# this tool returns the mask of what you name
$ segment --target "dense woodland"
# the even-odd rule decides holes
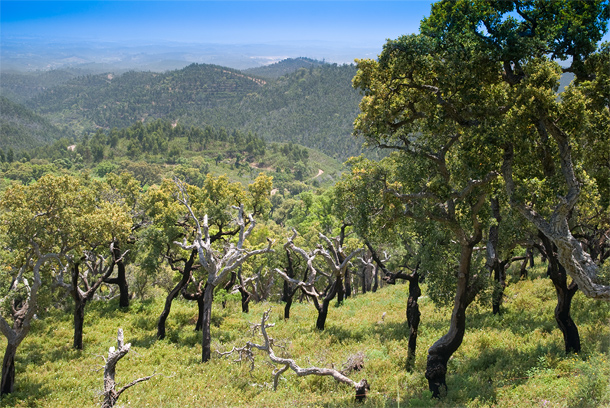
[[[438,1],[418,33],[387,41],[377,60],[357,60],[355,66],[339,66],[306,59],[290,60],[247,73],[219,66],[194,64],[178,71],[73,76],[65,73],[38,73],[29,85],[20,74],[2,75],[0,172],[0,329],[5,350],[0,388],[2,406],[130,405],[141,406],[472,406],[602,406],[610,404],[610,141],[610,47],[598,42],[607,30],[610,11],[607,1],[542,3],[467,1]],[[103,375],[91,371],[103,363]]]

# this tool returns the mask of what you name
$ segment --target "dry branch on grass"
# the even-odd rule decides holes
[[[102,408],[113,408],[121,394],[126,390],[140,382],[147,381],[155,375],[139,378],[124,386],[118,390],[115,390],[116,384],[115,379],[116,365],[120,359],[126,355],[129,352],[131,344],[129,343],[125,345],[123,341],[123,331],[119,327],[117,338],[117,348],[112,347],[109,349],[108,358],[104,358],[105,362],[104,371],[104,389],[103,393],[104,399],[101,405]]]
[[[274,391],[276,389],[281,375],[289,369],[293,370],[299,377],[308,375],[329,376],[333,377],[336,381],[347,384],[354,388],[356,395],[356,401],[363,401],[370,387],[366,379],[356,382],[345,375],[341,372],[334,369],[314,367],[301,368],[293,359],[277,357],[273,349],[274,343],[274,339],[269,336],[266,329],[276,325],[268,322],[270,309],[263,313],[260,325],[258,324],[253,325],[254,330],[260,329],[265,343],[261,345],[248,341],[244,347],[234,347],[230,351],[222,353],[217,351],[221,356],[227,356],[237,352],[239,357],[235,360],[237,362],[246,361],[250,362],[252,368],[254,368],[254,355],[253,350],[257,349],[267,353],[271,361],[279,366],[273,370],[274,379],[273,384]]]

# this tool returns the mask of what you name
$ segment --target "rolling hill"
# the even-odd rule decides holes
[[[28,100],[26,106],[56,124],[65,124],[77,133],[92,132],[99,128],[124,128],[138,121],[146,122],[161,118],[180,123],[187,126],[210,126],[252,131],[269,141],[291,142],[318,149],[340,160],[361,153],[360,145],[351,135],[353,121],[358,112],[359,93],[351,87],[351,80],[357,71],[354,65],[322,64],[313,60],[299,59],[279,64],[274,68],[276,73],[297,70],[273,80],[245,72],[215,65],[193,64],[183,69],[163,73],[143,72],[130,72],[120,75],[107,74],[82,76],[46,90]],[[300,64],[308,64],[309,68],[297,68]]]
[[[72,132],[54,125],[47,119],[33,112],[27,108],[8,99],[0,95],[0,149],[4,150],[13,149],[26,149],[46,144],[64,137],[72,137]]]

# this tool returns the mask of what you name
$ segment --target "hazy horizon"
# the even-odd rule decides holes
[[[138,65],[133,56],[143,54],[158,61],[219,63],[241,69],[269,64],[285,58],[306,57],[338,63],[352,63],[355,58],[373,58],[378,55],[387,39],[418,31],[420,20],[429,13],[431,1],[153,1],[3,1],[0,14],[3,69],[50,69],[87,63],[109,64],[114,51],[127,68]]]

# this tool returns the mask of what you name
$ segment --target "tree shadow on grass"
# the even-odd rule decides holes
[[[320,337],[327,336],[331,336],[339,342],[342,343],[347,340],[352,341],[362,341],[365,336],[362,330],[353,330],[337,325],[327,325],[324,330],[320,332]]]
[[[540,345],[534,348],[529,348],[524,350],[499,348],[479,347],[479,351],[476,358],[464,358],[457,371],[464,373],[465,377],[469,373],[476,373],[472,378],[477,378],[487,384],[491,385],[495,388],[518,384],[527,381],[531,370],[544,370],[548,368],[546,361],[546,355],[566,355],[560,345],[554,344],[550,344],[546,346]]]
[[[392,340],[397,341],[408,341],[409,332],[409,328],[406,321],[402,322],[385,322],[380,324],[376,324],[372,327],[373,333],[379,336],[381,341],[388,341]]]
[[[0,407],[12,407],[16,406],[31,407],[39,406],[39,400],[43,398],[49,394],[51,390],[41,381],[35,381],[30,378],[21,375],[18,372],[15,379],[15,391],[10,394],[0,396]]]
[[[16,357],[17,361],[21,360],[23,364],[29,364],[42,365],[48,361],[72,361],[81,357],[83,351],[76,350],[70,345],[64,345],[60,347],[46,348],[40,348],[39,344],[23,343],[17,350],[17,355]]]

